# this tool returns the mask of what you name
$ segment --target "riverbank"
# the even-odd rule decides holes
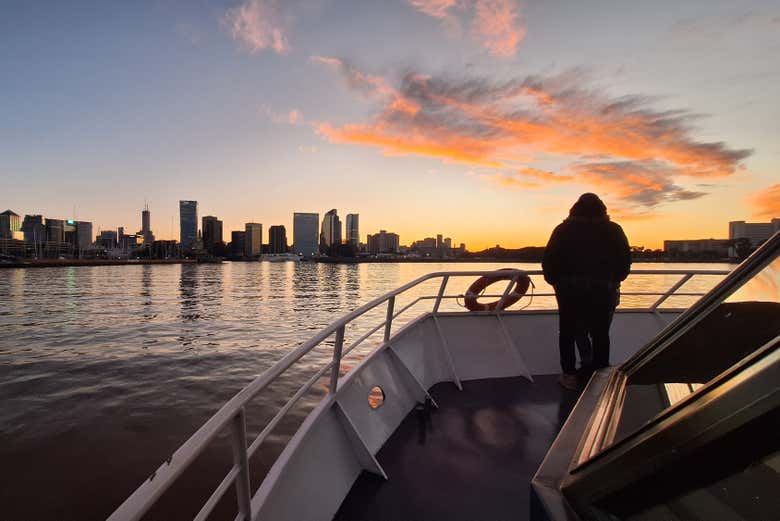
[[[321,257],[311,258],[312,262],[331,264],[385,263],[504,263],[540,263],[542,258],[490,258],[486,257],[474,258],[469,257],[450,259],[428,258],[394,258],[390,259],[376,258]],[[648,258],[644,259],[633,259],[631,264],[644,263],[660,263],[667,264],[672,263],[676,264],[680,263],[685,264],[695,263],[720,264],[724,263],[735,264],[740,262],[736,260],[722,259],[673,259]]]
[[[0,263],[0,269],[5,268],[32,268],[55,267],[86,266],[103,266],[126,265],[178,264],[187,264],[198,262],[192,259],[41,259],[35,260],[31,259],[22,262],[4,263]]]

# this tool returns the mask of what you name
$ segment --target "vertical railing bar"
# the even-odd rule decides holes
[[[385,324],[384,338],[384,342],[388,342],[390,337],[393,317],[394,306],[395,300],[395,296],[391,296],[388,300],[387,312]]]
[[[439,290],[434,306],[433,310],[433,314],[437,314],[441,301],[443,295],[447,284],[448,283],[449,275],[444,275]]]
[[[515,273],[509,281],[496,307],[496,313],[499,313],[503,311],[504,304],[508,295],[510,290],[515,284],[519,275]]]
[[[690,273],[683,275],[684,276],[656,301],[649,309],[651,311],[655,311],[661,303],[662,303],[675,293],[680,287],[693,277],[693,273]]]
[[[245,408],[242,406],[232,420],[231,431],[234,464],[240,469],[239,473],[235,481],[239,513],[245,521],[251,521],[252,517],[251,506],[251,493],[249,467],[247,452],[247,445],[245,412]]]
[[[337,329],[333,354],[333,364],[329,391],[331,394],[335,394],[337,387],[340,369],[340,364],[341,360],[345,329],[345,325],[342,325]]]

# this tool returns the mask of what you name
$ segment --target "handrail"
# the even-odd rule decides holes
[[[442,299],[462,298],[464,295],[445,295],[448,280],[455,277],[501,277],[512,276],[507,287],[499,297],[503,303],[509,290],[520,275],[543,275],[541,270],[504,270],[491,271],[457,271],[429,273],[380,296],[346,314],[288,353],[229,400],[186,441],[140,486],[110,515],[109,521],[133,521],[141,518],[226,425],[231,427],[234,458],[234,465],[203,506],[195,519],[205,519],[232,484],[236,484],[239,508],[239,518],[252,519],[248,461],[271,431],[299,399],[331,369],[329,393],[335,393],[338,387],[340,361],[367,338],[384,327],[384,344],[389,340],[393,320],[421,301],[435,299],[432,314],[437,315]],[[306,381],[268,423],[247,448],[244,406],[296,362],[328,338],[336,333],[332,360]],[[676,292],[694,275],[728,275],[728,270],[678,270],[633,270],[630,275],[680,275],[684,276],[665,292],[623,292],[624,295],[656,295],[661,297],[646,311],[655,312],[660,304],[672,296],[700,296],[705,293]],[[342,351],[346,325],[384,303],[388,305],[385,320]],[[425,282],[437,278],[443,279],[436,295],[418,296],[400,310],[394,313],[395,300],[397,296]],[[504,312],[501,305],[487,314],[496,314]],[[535,296],[554,296],[554,293],[542,293]]]

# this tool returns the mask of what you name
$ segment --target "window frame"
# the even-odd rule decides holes
[[[641,478],[658,470],[658,465],[672,457],[684,457],[685,451],[694,451],[708,442],[721,437],[737,427],[780,405],[780,334],[776,337],[680,401],[660,412],[640,428],[616,443],[615,439],[628,384],[632,376],[703,319],[741,286],[767,266],[780,254],[780,233],[779,231],[706,295],[665,328],[648,344],[622,365],[612,371],[602,394],[593,411],[570,464],[571,470],[562,482],[561,489],[569,501],[587,518],[595,518],[587,506],[612,493],[625,489]]]

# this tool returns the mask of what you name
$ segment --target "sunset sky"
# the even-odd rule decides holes
[[[498,244],[507,247],[542,245],[582,191],[598,192],[635,246],[661,247],[663,239],[727,237],[729,220],[767,221],[780,215],[780,5],[777,1],[602,2],[522,0],[300,0],[79,2],[3,1],[0,26],[0,209],[93,221],[98,228],[140,229],[140,209],[148,201],[157,238],[178,238],[178,199],[199,200],[199,214],[223,218],[226,236],[249,221],[285,225],[291,241],[293,211],[360,213],[361,240],[382,228],[400,234],[402,243],[441,233],[475,250]]]

